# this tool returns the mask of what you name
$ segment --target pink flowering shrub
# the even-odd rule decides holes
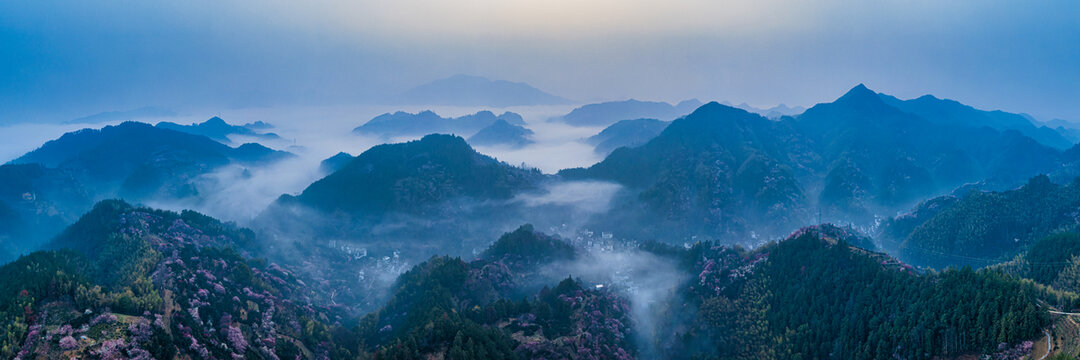
[[[228,326],[226,330],[227,338],[229,346],[231,347],[234,353],[240,354],[244,353],[248,345],[246,340],[240,328],[233,326]]]
[[[107,324],[114,323],[117,321],[117,317],[113,314],[109,313],[104,313],[97,316],[90,321],[89,325],[94,326],[98,324],[106,323]]]
[[[132,340],[139,343],[148,341],[150,337],[153,333],[153,328],[152,328],[149,320],[142,318],[136,319],[136,321],[129,325],[128,330],[132,337]]]
[[[62,350],[70,350],[78,347],[78,341],[74,338],[69,335],[60,339],[59,344]]]
[[[115,339],[103,341],[98,349],[91,352],[102,359],[126,359],[126,357],[123,350],[127,347],[123,339]]]

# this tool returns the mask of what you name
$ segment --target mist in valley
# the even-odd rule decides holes
[[[0,358],[217,359],[521,358],[644,359],[784,359],[1068,358],[1080,352],[1071,315],[1080,311],[1080,140],[1079,6],[1059,1],[1028,3],[724,1],[512,1],[280,2],[70,3],[46,1],[0,3],[0,321]]]

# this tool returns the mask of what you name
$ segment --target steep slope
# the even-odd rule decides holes
[[[21,214],[20,228],[0,230],[0,235],[5,232],[19,232],[22,249],[31,250],[90,209],[94,201],[106,198],[119,197],[135,202],[152,201],[171,201],[179,199],[198,199],[212,194],[203,193],[203,176],[229,165],[248,167],[264,165],[293,156],[287,152],[277,151],[255,144],[247,144],[233,148],[205,137],[158,128],[142,123],[128,122],[115,126],[107,126],[99,130],[86,129],[66,134],[0,168],[0,198]]]
[[[255,227],[273,237],[305,240],[301,243],[339,241],[355,248],[364,248],[373,254],[398,254],[409,260],[422,260],[434,253],[465,254],[484,245],[507,227],[522,223],[524,204],[513,199],[519,194],[538,191],[546,177],[537,170],[513,167],[476,152],[462,138],[448,135],[429,135],[417,141],[376,146],[359,155],[339,170],[313,183],[297,196],[283,195],[255,219]]]
[[[878,94],[860,85],[832,103],[817,105],[792,120],[795,127],[815,144],[815,149],[827,163],[827,187],[820,201],[825,204],[842,204],[851,200],[893,208],[910,206],[931,194],[947,192],[964,183],[982,181],[1006,187],[1022,184],[1028,177],[1054,169],[1057,165],[1058,152],[1014,131],[999,132],[985,127],[967,127],[955,124],[938,124],[902,111],[885,103]],[[869,201],[860,201],[860,191]]]
[[[513,125],[525,125],[521,115],[511,112],[506,112],[497,116],[489,111],[480,111],[474,114],[462,116],[455,118],[444,118],[429,110],[414,114],[400,111],[380,115],[353,130],[354,134],[374,135],[386,139],[407,136],[419,136],[437,133],[455,134],[466,136],[474,134],[480,130],[501,120]]]
[[[350,331],[332,323],[343,320],[338,312],[313,304],[310,290],[288,270],[235,251],[252,245],[253,233],[193,212],[176,213],[133,207],[121,201],[103,201],[51,243],[60,250],[33,253],[0,269],[0,313],[10,330],[2,333],[2,356],[41,359],[75,357],[120,358],[250,358],[257,359],[296,358],[353,358],[358,345],[347,335]]]
[[[459,197],[483,199],[507,199],[517,191],[532,187],[540,177],[539,173],[513,167],[475,152],[462,138],[448,135],[428,135],[420,140],[397,144],[379,145],[362,153],[340,170],[312,184],[295,198],[297,202],[328,211],[338,210],[353,213],[378,213],[386,211],[399,211],[416,212],[439,202]]]
[[[830,162],[831,171],[858,171],[871,181],[869,192],[879,203],[895,206],[909,206],[929,193],[949,191],[966,182],[989,181],[1012,187],[1021,184],[1030,176],[1049,171],[1057,166],[1058,152],[1014,131],[999,132],[985,127],[968,127],[962,124],[941,124],[901,111],[881,100],[881,96],[860,85],[832,103],[816,105],[795,119],[795,126],[817,144],[817,151]],[[835,200],[826,198],[823,202]]]
[[[555,285],[521,297],[514,289],[544,281],[528,274],[576,258],[584,262],[595,261],[595,253],[587,253],[525,227],[506,234],[474,261],[434,256],[399,277],[385,306],[361,320],[359,328],[365,346],[379,358],[408,357],[563,358],[584,354],[620,359],[637,357],[676,358],[786,359],[791,358],[923,359],[982,354],[998,358],[1029,355],[1031,342],[1051,318],[1037,303],[1069,308],[1077,305],[1077,299],[996,272],[964,270],[922,273],[886,255],[852,246],[868,239],[846,228],[824,225],[800,229],[783,240],[752,251],[706,243],[675,247],[654,243],[642,244],[639,250],[676,263],[685,274],[673,274],[664,279],[678,283],[674,296],[651,297],[649,306],[633,306],[631,294],[651,291],[646,289],[620,289],[612,283],[597,287],[574,274]],[[641,319],[656,319],[657,324],[644,323]]]
[[[0,263],[5,263],[15,258],[17,254],[22,253],[21,244],[16,243],[16,236],[20,235],[17,230],[20,225],[21,220],[18,213],[12,207],[0,200],[0,229],[4,229],[0,233]]]
[[[586,140],[587,143],[594,146],[594,151],[600,154],[606,155],[620,147],[636,147],[644,144],[661,133],[671,122],[652,119],[636,119],[634,120],[621,120],[604,129],[598,134],[591,137]]]
[[[914,264],[939,268],[968,265],[979,267],[1009,260],[1038,239],[1055,231],[1074,229],[1080,222],[1075,210],[1080,208],[1080,183],[1075,182],[1064,186],[1054,184],[1044,175],[1033,177],[1026,185],[1017,189],[1001,192],[972,192],[928,218],[908,233],[901,231],[888,231],[900,245],[899,249],[901,257]]]
[[[1034,241],[1030,247],[1011,261],[1003,264],[994,265],[994,268],[1019,277],[1027,278],[1039,283],[1064,291],[1076,292],[1080,291],[1080,237],[1080,233],[1072,232],[1057,232]]]
[[[595,222],[598,228],[615,229],[616,224],[658,224],[666,230],[649,230],[639,235],[647,238],[664,234],[732,238],[752,244],[754,235],[778,236],[810,222],[812,215],[870,226],[879,217],[909,208],[923,199],[946,193],[966,183],[981,182],[983,188],[998,189],[1020,185],[1031,176],[1061,168],[1062,154],[1010,129],[1002,133],[987,127],[974,128],[951,124],[937,124],[889,105],[876,93],[859,84],[832,103],[818,104],[796,117],[784,117],[775,121],[738,109],[714,103],[706,104],[688,116],[673,121],[662,133],[640,147],[614,150],[605,160],[587,169],[569,169],[559,173],[567,178],[613,180],[628,187],[614,213]]]
[[[519,125],[514,125],[500,119],[488,126],[480,130],[474,135],[468,138],[468,143],[479,146],[503,146],[513,148],[518,148],[526,146],[533,143],[532,137],[533,131]]]
[[[16,164],[38,163],[50,168],[70,169],[85,177],[88,182],[109,185],[121,185],[124,189],[134,191],[150,191],[156,189],[146,189],[165,183],[178,183],[174,178],[188,178],[234,161],[245,163],[272,161],[288,157],[288,153],[272,150],[256,144],[246,144],[238,148],[232,148],[205,137],[168,130],[155,128],[147,124],[132,122],[126,122],[116,126],[107,126],[99,130],[86,129],[66,134],[58,139],[47,142],[41,147],[14,160]]]
[[[682,260],[695,275],[681,287],[683,302],[675,302],[667,309],[671,336],[661,338],[664,357],[681,359],[708,357],[743,359],[834,358],[874,359],[927,359],[979,353],[996,356],[1025,355],[1023,342],[1041,335],[1041,327],[1049,325],[1049,315],[1037,306],[1037,299],[1056,300],[1055,296],[1032,284],[994,272],[967,269],[921,274],[884,254],[870,252],[848,245],[852,234],[835,227],[824,226],[801,229],[784,240],[751,252],[699,244],[689,249],[667,249],[662,252]],[[1074,306],[1076,297],[1057,305]]]
[[[418,86],[399,95],[391,101],[395,103],[430,105],[487,106],[499,107],[533,105],[543,105],[564,104],[570,102],[565,99],[542,91],[524,83],[501,80],[491,80],[477,76],[460,74],[438,80]]]
[[[3,209],[0,214],[0,263],[6,263],[19,255],[33,250],[44,241],[54,236],[66,226],[74,221],[93,205],[93,194],[79,181],[71,171],[46,168],[38,164],[0,164],[0,205]]]
[[[505,234],[477,260],[470,262],[448,257],[434,257],[401,275],[394,286],[393,295],[383,308],[361,320],[360,331],[364,341],[378,357],[412,356],[462,358],[473,356],[481,358],[570,358],[588,353],[596,358],[629,359],[634,353],[627,302],[611,290],[587,286],[569,276],[549,289],[546,285],[537,292],[520,295],[518,289],[541,281],[529,275],[554,262],[571,260],[575,250],[563,241],[533,231],[531,227],[524,226],[513,232]]]
[[[155,127],[197,135],[201,135],[226,144],[231,144],[230,135],[234,135],[269,140],[281,139],[276,133],[259,133],[246,126],[230,125],[220,118],[216,116],[204,122],[187,125],[182,125],[170,122],[159,122]]]
[[[351,155],[344,152],[340,152],[329,158],[325,159],[320,162],[320,171],[325,174],[329,174],[339,170],[342,168],[355,158]]]
[[[915,99],[903,100],[884,94],[880,94],[881,98],[889,104],[903,111],[917,115],[934,123],[948,125],[957,125],[967,127],[989,127],[999,131],[1014,130],[1047,146],[1062,150],[1073,146],[1074,142],[1069,140],[1059,132],[1048,127],[1035,124],[1023,115],[1010,113],[1002,111],[988,111],[980,110],[953,100],[937,98],[931,95],[925,95]]]
[[[778,227],[791,226],[806,219],[804,191],[797,185],[793,168],[786,164],[798,155],[798,142],[780,141],[793,135],[791,128],[760,116],[713,102],[705,105],[683,118],[673,122],[658,136],[640,147],[617,149],[603,161],[587,169],[572,169],[559,172],[563,177],[608,180],[623,184],[636,194],[624,198],[625,204],[616,205],[609,227],[616,223],[664,224],[664,230],[657,229],[655,235],[666,232],[682,235],[715,235],[750,231],[750,227],[772,223]],[[635,220],[621,220],[627,217]]]

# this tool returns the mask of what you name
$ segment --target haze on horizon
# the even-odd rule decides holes
[[[177,2],[116,1],[112,2],[10,1],[0,5],[0,123],[57,122],[101,112],[155,106],[178,110],[367,103],[429,81],[459,73],[525,82],[550,93],[581,102],[625,98],[674,101],[691,98],[770,106],[780,103],[805,106],[831,99],[857,83],[907,99],[929,93],[982,108],[1029,113],[1043,120],[1058,118],[1080,122],[1080,94],[1080,4],[1064,1],[1032,1],[1021,7],[1006,1],[966,2],[908,1],[855,2],[843,1],[800,2],[679,0],[661,3],[642,0],[382,1],[249,2],[181,1]]]

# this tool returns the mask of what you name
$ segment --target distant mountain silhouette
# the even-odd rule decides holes
[[[644,144],[661,133],[671,122],[652,119],[636,119],[634,120],[622,120],[606,128],[598,134],[591,137],[586,140],[587,143],[594,146],[595,152],[606,156],[619,147],[636,147]]]
[[[482,129],[468,139],[468,143],[477,146],[504,146],[514,148],[519,148],[533,143],[532,137],[533,131],[519,125],[513,125],[501,119]]]
[[[274,125],[261,121],[257,121],[250,123],[246,123],[241,126],[251,130],[258,131],[263,131],[268,130],[274,128]]]
[[[760,115],[712,102],[669,124],[659,135],[639,147],[615,149],[605,160],[586,169],[568,169],[559,173],[563,178],[609,180],[625,185],[629,192],[598,225],[649,223],[643,236],[659,235],[650,231],[747,239],[745,233],[782,235],[819,217],[873,222],[873,214],[891,214],[911,206],[921,199],[948,192],[964,183],[989,180],[998,186],[1013,186],[1036,174],[1060,168],[1061,153],[1013,130],[1001,132],[991,128],[936,123],[889,105],[876,93],[860,84],[833,102],[816,105],[797,116],[770,120]]]
[[[320,163],[320,171],[326,174],[329,174],[339,170],[342,168],[356,157],[344,152],[339,152],[333,156],[323,160]]]
[[[687,99],[689,100],[684,100],[675,105],[676,112],[683,115],[688,114],[705,104],[697,99]]]
[[[474,114],[462,116],[455,118],[443,118],[432,111],[428,110],[414,114],[401,111],[379,115],[366,123],[354,129],[352,133],[378,136],[384,139],[407,136],[420,136],[434,133],[455,134],[466,136],[470,136],[500,120],[513,125],[526,125],[520,115],[512,112],[506,112],[497,116],[490,111],[480,111]]]
[[[685,115],[701,105],[696,99],[680,102],[677,107],[665,102],[631,100],[598,103],[585,105],[574,109],[569,113],[557,119],[572,126],[609,126],[621,120],[644,118],[651,118],[663,120],[671,120]]]
[[[157,107],[142,107],[140,108],[123,111],[114,111],[104,112],[88,116],[75,119],[65,122],[68,124],[91,124],[121,121],[127,121],[139,119],[176,117],[178,114],[174,111],[168,109]]]
[[[1053,119],[1048,121],[1042,122],[1042,126],[1050,128],[1059,133],[1064,138],[1073,143],[1080,143],[1080,124],[1062,119]],[[1039,122],[1032,122],[1037,124]]]
[[[1059,149],[1066,149],[1074,145],[1074,141],[1068,139],[1060,133],[1049,127],[1033,123],[1030,118],[1023,115],[999,111],[985,111],[951,100],[938,98],[931,95],[925,95],[915,99],[907,100],[901,100],[892,96],[880,94],[881,98],[887,103],[903,111],[911,113],[937,124],[977,127],[985,126],[1000,131],[1015,130],[1045,145]]]
[[[260,133],[253,129],[247,125],[242,126],[230,125],[220,118],[215,116],[204,122],[187,125],[182,125],[170,122],[159,122],[156,127],[197,135],[202,135],[223,143],[229,144],[231,141],[228,136],[231,135],[237,135],[251,137],[259,139],[271,140],[280,139],[278,135],[274,133]],[[269,126],[269,124],[259,122],[250,126],[261,128]]]
[[[486,78],[477,76],[460,74],[434,81],[409,90],[397,96],[392,102],[402,104],[506,107],[511,106],[567,104],[568,100],[542,91],[524,83],[501,80],[490,80]]]
[[[106,126],[100,130],[86,129],[66,134],[58,139],[47,142],[41,147],[14,160],[16,164],[38,163],[51,168],[71,169],[79,172],[95,182],[119,182],[133,175],[147,176],[153,173],[163,176],[183,167],[191,167],[191,171],[198,173],[234,161],[245,163],[256,163],[281,159],[292,155],[285,152],[272,150],[257,144],[246,144],[235,149],[205,137],[155,127],[137,122],[126,122],[116,126]]]
[[[257,166],[292,157],[289,153],[270,149],[257,144],[247,144],[233,148],[206,137],[159,128],[143,123],[125,122],[115,126],[107,126],[99,130],[85,129],[66,134],[0,167],[0,199],[21,214],[23,228],[10,231],[26,235],[25,243],[34,244],[53,235],[54,231],[67,225],[90,207],[95,200],[120,197],[134,202],[149,201],[167,201],[200,197],[199,177],[228,165]]]
[[[800,114],[807,109],[803,107],[790,107],[784,104],[780,104],[771,108],[758,108],[750,105],[745,102],[737,105],[734,105],[728,102],[722,102],[722,104],[742,109],[751,112],[756,113],[770,119],[777,119],[783,116],[792,116]]]
[[[964,183],[987,180],[1013,186],[1023,183],[1028,177],[1055,168],[1058,152],[1014,131],[999,131],[986,127],[930,120],[901,110],[887,103],[881,97],[861,84],[833,103],[816,105],[793,120],[793,127],[819,146],[818,155],[831,161],[821,202],[842,208],[853,201],[860,202],[873,198],[872,202],[888,207],[898,206],[907,207],[935,192],[947,192]]]

